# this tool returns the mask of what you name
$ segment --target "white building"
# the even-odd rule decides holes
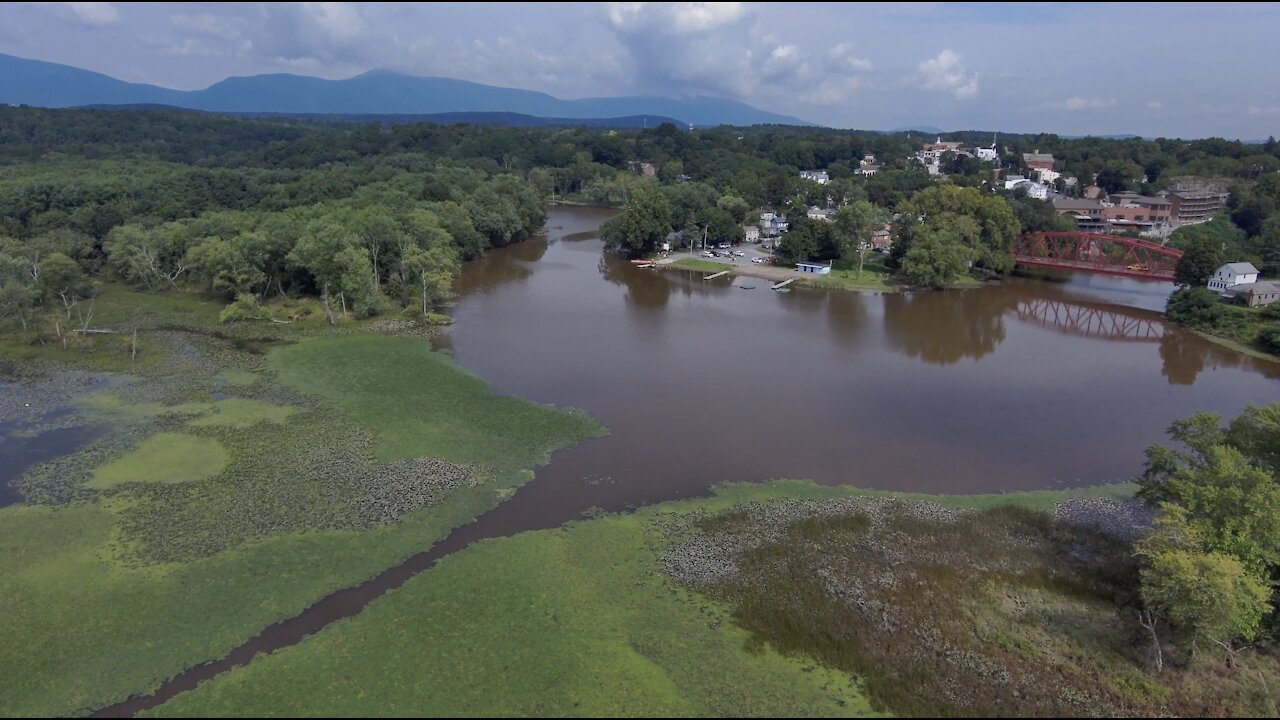
[[[868,154],[860,161],[857,173],[866,176],[874,175],[880,170],[881,165],[873,154]]]
[[[831,219],[831,214],[827,209],[816,206],[808,207],[807,217],[812,220],[821,220],[826,221]]]
[[[994,143],[991,147],[987,148],[980,147],[975,149],[976,157],[980,160],[988,162],[998,163],[1000,158]]]
[[[796,264],[796,271],[804,273],[810,273],[822,275],[829,275],[831,271],[830,265],[819,263],[802,262]]]
[[[829,181],[829,176],[826,170],[806,170],[800,172],[800,178],[813,181],[825,186]]]
[[[1033,171],[1033,173],[1039,182],[1046,184],[1050,184],[1059,178],[1062,174],[1056,170],[1041,168]]]
[[[1043,184],[1032,181],[1020,175],[1009,175],[1005,181],[1005,189],[1010,191],[1020,189],[1024,189],[1028,197],[1041,200],[1047,200],[1050,192],[1049,187]]]
[[[760,243],[760,229],[755,226],[742,226],[744,237],[744,241],[750,243]]]
[[[1257,283],[1259,272],[1251,263],[1245,262],[1226,263],[1217,269],[1207,284],[1209,289],[1220,294],[1232,292],[1240,286]]]

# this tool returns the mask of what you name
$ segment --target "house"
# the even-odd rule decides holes
[[[1042,154],[1037,151],[1033,153],[1023,153],[1023,165],[1031,171],[1038,170],[1052,170],[1054,166],[1054,159],[1051,153]]]
[[[1252,306],[1270,305],[1280,299],[1280,282],[1272,281],[1261,281],[1250,284],[1242,293],[1237,293],[1237,297],[1243,297],[1247,305]]]
[[[796,264],[796,271],[803,273],[810,273],[822,275],[829,275],[831,270],[830,265],[819,263],[802,262]]]
[[[628,168],[634,172],[637,172],[644,176],[653,177],[657,175],[657,166],[653,163],[647,162],[629,161]]]
[[[759,243],[761,235],[759,227],[746,225],[748,226],[742,226],[744,237],[744,241],[750,243]]]
[[[1009,175],[1005,181],[1005,189],[1011,191],[1020,190],[1025,190],[1027,196],[1041,200],[1048,200],[1049,190],[1048,186],[1030,180],[1020,175]]]
[[[1218,268],[1207,283],[1209,289],[1222,294],[1235,291],[1239,286],[1257,283],[1259,271],[1249,262],[1235,262],[1225,264]]]
[[[800,178],[813,181],[819,184],[824,185],[828,183],[830,179],[826,170],[808,170],[800,172]]]
[[[870,239],[870,243],[873,250],[884,252],[891,250],[892,246],[891,232],[887,229],[882,229],[873,232]]]
[[[978,159],[986,162],[999,163],[1000,160],[998,151],[994,142],[989,148],[975,148],[975,154]]]
[[[1063,174],[1051,168],[1038,168],[1032,171],[1032,175],[1040,182],[1046,184],[1050,184],[1057,180]]]
[[[874,175],[880,170],[881,165],[873,154],[868,154],[860,161],[857,173],[866,176]]]
[[[945,142],[941,141],[939,136],[934,143],[927,143],[923,145],[917,156],[926,165],[939,161],[944,153],[951,152],[953,153],[960,152],[962,143],[958,142]]]
[[[833,213],[824,208],[813,206],[808,208],[807,215],[808,219],[813,220],[833,221]]]
[[[760,231],[762,237],[775,237],[788,230],[789,224],[784,215],[780,215],[771,210],[765,210],[761,212]]]

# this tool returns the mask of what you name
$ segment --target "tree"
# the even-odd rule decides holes
[[[355,237],[341,225],[330,220],[318,220],[310,223],[289,255],[290,261],[306,271],[313,279],[316,288],[320,290],[323,307],[330,324],[337,324],[332,307],[333,293],[344,293],[346,283],[353,281],[352,274],[361,270],[358,256],[361,252]],[[366,254],[362,264],[372,270]],[[354,255],[347,251],[357,251]],[[364,280],[370,281],[367,274]],[[345,313],[345,297],[343,303]]]
[[[431,304],[446,295],[459,268],[459,261],[455,250],[447,245],[437,243],[427,247],[413,247],[407,253],[404,260],[409,279],[419,288],[423,317],[430,313]]]
[[[1171,294],[1166,304],[1166,315],[1169,320],[1191,327],[1202,328],[1211,328],[1221,320],[1223,313],[1221,300],[1204,286],[1194,286],[1180,289]]]
[[[1138,554],[1145,560],[1140,572],[1142,601],[1148,610],[1169,620],[1180,632],[1184,644],[1195,652],[1200,641],[1207,641],[1222,647],[1228,667],[1234,667],[1235,643],[1239,640],[1252,641],[1259,634],[1263,617],[1270,611],[1271,588],[1235,557],[1227,553],[1205,550],[1202,535],[1189,521],[1187,511],[1175,505],[1163,504],[1157,518],[1154,532],[1137,545]],[[1152,624],[1152,630],[1159,658],[1159,639]]]
[[[1220,244],[1211,238],[1202,237],[1193,241],[1178,261],[1175,270],[1175,280],[1180,284],[1187,287],[1204,287],[1214,272],[1224,263]]]
[[[870,246],[871,235],[882,228],[889,219],[889,214],[885,209],[879,208],[864,200],[859,200],[841,207],[837,213],[833,231],[839,250],[840,257],[847,260],[856,254],[858,261],[858,271],[860,277],[864,267],[866,254]]]
[[[56,252],[47,256],[40,264],[39,287],[43,296],[49,300],[57,298],[63,306],[69,320],[72,308],[83,298],[89,297],[93,292],[93,287],[85,275],[79,264],[64,254]]]
[[[1020,231],[1020,226],[1009,204],[1003,198],[984,195],[975,188],[962,188],[946,185],[937,185],[921,191],[905,204],[895,228],[896,240],[892,256],[895,262],[901,263],[919,236],[932,236],[935,240],[944,235],[967,248],[973,265],[994,273],[1007,273],[1013,268],[1012,247]],[[933,255],[942,247],[935,242],[928,255]],[[956,253],[944,253],[936,257],[955,259]],[[917,254],[917,268],[923,255]]]
[[[1139,482],[1139,495],[1153,503],[1174,505],[1185,512],[1186,523],[1194,529],[1206,549],[1232,555],[1260,579],[1267,579],[1280,562],[1280,484],[1277,480],[1277,462],[1280,458],[1280,438],[1275,431],[1280,425],[1280,403],[1260,408],[1250,408],[1223,430],[1218,415],[1204,412],[1173,422],[1167,433],[1187,451],[1154,445],[1147,448],[1144,473]]]
[[[230,298],[246,293],[251,294],[267,280],[266,274],[256,265],[251,256],[251,249],[254,244],[253,233],[242,233],[229,240],[217,237],[206,237],[195,243],[187,253],[186,260],[197,276],[204,279],[213,291],[221,293]]]
[[[964,239],[964,235],[976,233],[976,224],[971,218],[954,218],[955,226],[950,228],[930,229],[919,234],[902,260],[901,269],[909,282],[920,287],[942,288],[964,275],[973,257],[973,252]]]
[[[150,289],[161,282],[176,287],[176,282],[188,269],[186,258],[188,243],[186,229],[178,223],[171,223],[165,226],[148,228],[137,224],[122,225],[111,230],[103,246],[112,267],[122,279],[135,284],[141,284]]]
[[[0,253],[0,320],[9,319],[18,319],[25,331],[38,299],[38,292],[30,273],[30,264],[23,259]]]
[[[625,211],[605,224],[602,234],[606,243],[634,255],[641,255],[653,252],[671,230],[672,214],[670,205],[665,195],[659,189],[647,188],[636,193]]]

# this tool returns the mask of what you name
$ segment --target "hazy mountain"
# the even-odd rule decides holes
[[[441,125],[466,124],[480,126],[531,127],[556,127],[625,128],[629,129],[652,128],[664,123],[683,124],[678,119],[655,115],[629,116],[606,118],[552,118],[505,112],[460,112],[421,114],[373,114],[249,112],[227,111],[198,111],[171,105],[147,103],[143,104],[98,104],[78,106],[83,109],[106,110],[154,110],[204,113],[254,119],[282,119],[321,123],[371,123],[398,124],[429,123]]]
[[[799,119],[762,110],[740,102],[713,97],[667,98],[641,96],[563,100],[544,93],[492,86],[446,78],[413,76],[378,70],[341,81],[287,74],[275,74],[228,78],[203,90],[183,91],[120,81],[105,75],[68,66],[0,55],[0,102],[53,107],[96,105],[162,104],[189,109],[251,113],[380,115],[385,114],[413,115],[466,112],[507,112],[543,118],[611,118],[656,115],[698,125],[809,124]]]

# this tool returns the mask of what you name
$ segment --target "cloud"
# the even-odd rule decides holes
[[[56,4],[67,9],[80,22],[87,25],[97,27],[104,27],[114,25],[119,22],[119,12],[113,4],[108,2],[64,2]]]
[[[855,55],[853,45],[798,42],[775,34],[776,23],[765,21],[761,5],[752,3],[604,3],[603,22],[618,41],[630,63],[619,68],[639,91],[665,95],[704,94],[727,96],[761,103],[796,102],[830,105],[847,101],[864,83],[859,75],[871,69],[870,61]]]
[[[917,66],[923,89],[941,92],[950,92],[958,99],[967,99],[977,95],[979,88],[979,77],[976,72],[969,74],[961,63],[962,56],[949,49],[943,49],[936,57],[922,61]]]
[[[1150,109],[1162,109],[1164,106],[1163,102],[1154,100],[1146,102],[1146,107]]]
[[[1252,116],[1261,116],[1280,115],[1280,106],[1263,107],[1254,105],[1248,106],[1248,114]]]
[[[1060,108],[1069,111],[1073,111],[1103,109],[1115,106],[1118,100],[1113,99],[1091,98],[1086,98],[1074,96],[1061,103]]]
[[[604,2],[609,22],[619,30],[635,28],[654,28],[659,25],[678,34],[705,32],[733,23],[743,17],[747,11],[745,4],[740,2],[685,2],[663,3],[631,2]]]

